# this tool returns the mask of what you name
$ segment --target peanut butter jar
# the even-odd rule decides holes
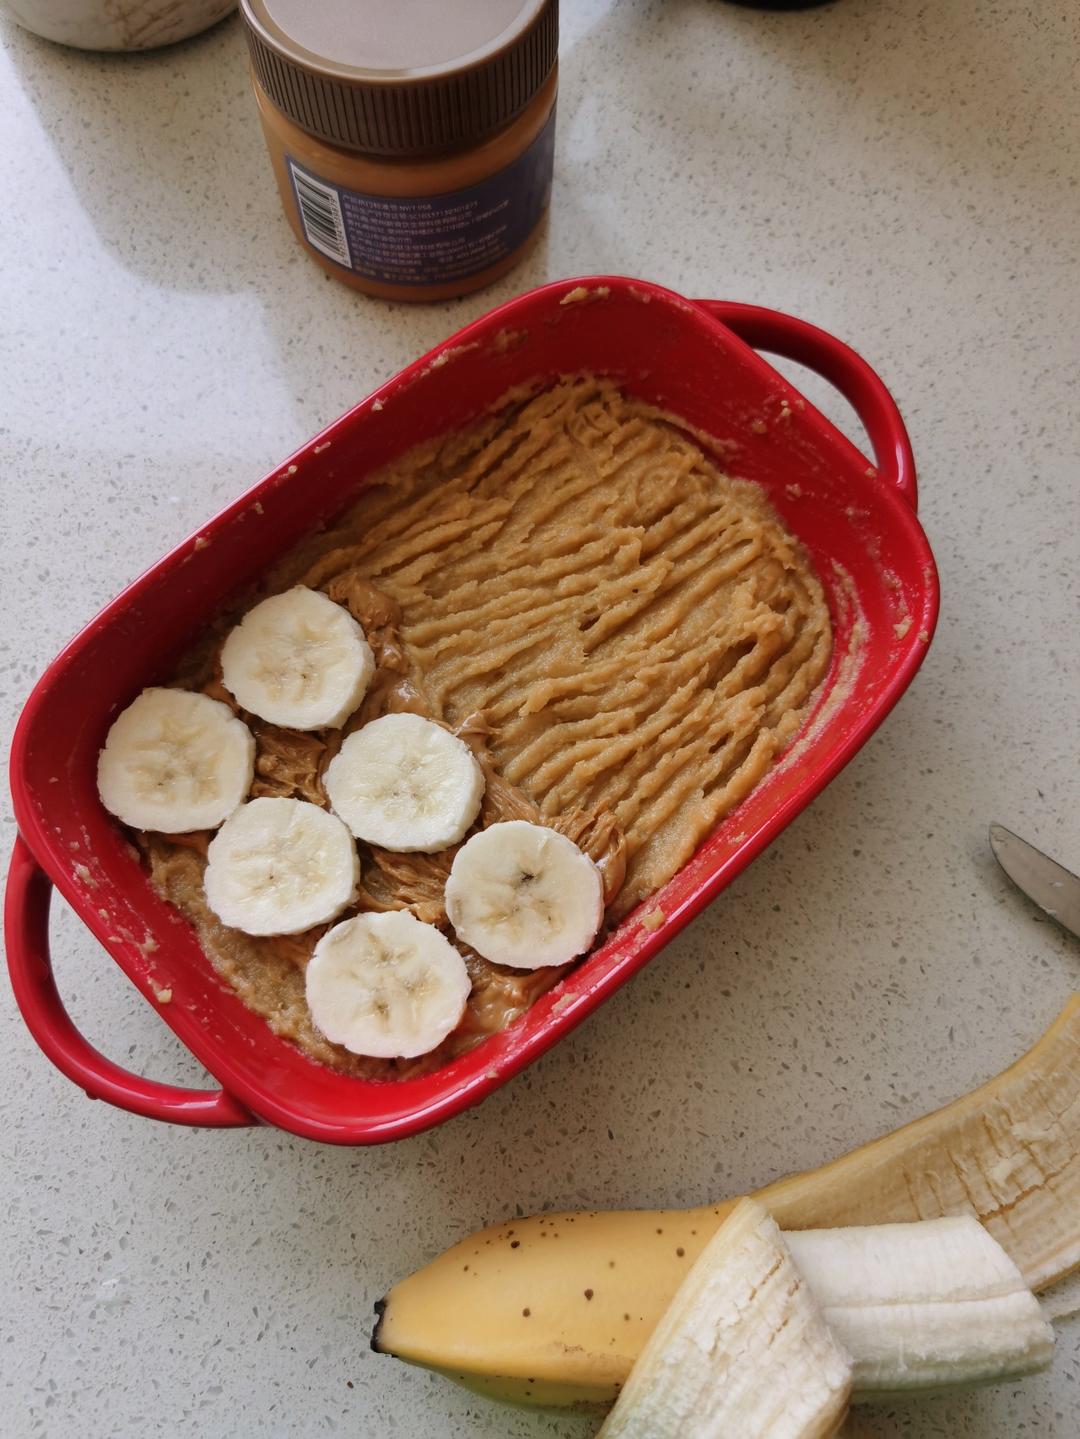
[[[369,294],[390,299],[436,301],[469,293],[501,277],[525,253],[548,207],[553,169],[557,83],[558,0],[320,0],[240,0],[251,54],[253,89],[285,213],[301,245],[330,275]]]

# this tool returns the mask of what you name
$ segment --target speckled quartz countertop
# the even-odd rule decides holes
[[[0,344],[4,717],[12,721],[38,673],[68,637],[129,579],[303,440],[406,362],[497,301],[546,279],[603,270],[639,274],[691,294],[757,301],[801,314],[855,344],[892,385],[910,426],[945,597],[941,625],[924,670],[882,731],[808,812],[653,965],[555,1051],[477,1110],[415,1140],[368,1152],[320,1148],[273,1131],[183,1132],[88,1102],[39,1055],[3,992],[0,1297],[0,1432],[9,1437],[397,1435],[407,1439],[585,1439],[590,1420],[501,1409],[367,1350],[372,1302],[393,1281],[484,1221],[544,1208],[693,1205],[817,1163],[968,1090],[1025,1050],[1080,982],[1080,945],[1041,917],[997,872],[985,840],[995,817],[1080,868],[1080,472],[1077,371],[1080,306],[1080,119],[1074,78],[1080,23],[1072,5],[848,0],[811,12],[766,14],[705,0],[580,0],[564,7],[557,177],[550,226],[529,261],[489,293],[426,309],[370,302],[332,283],[299,251],[281,216],[249,93],[236,19],[189,45],[134,60],[65,52],[0,21],[3,107]],[[847,1432],[870,1438],[1075,1436],[1080,1429],[1080,1323],[1061,1328],[1053,1371],[1019,1386],[860,1413]],[[80,1026],[113,1058],[149,1076],[199,1085],[204,1076],[117,969],[67,912],[51,926],[61,988]],[[842,423],[844,406],[807,384]]]

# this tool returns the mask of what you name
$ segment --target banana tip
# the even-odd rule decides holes
[[[370,1341],[370,1349],[376,1353],[384,1353],[379,1341],[380,1333],[387,1305],[387,1299],[384,1297],[377,1300],[374,1305],[376,1318]]]

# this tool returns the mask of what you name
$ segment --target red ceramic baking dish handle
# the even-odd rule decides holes
[[[914,509],[918,503],[914,459],[907,431],[895,401],[882,380],[859,354],[829,333],[798,318],[762,307],[734,302],[701,300],[694,302],[716,318],[752,347],[801,363],[831,382],[851,404],[867,431],[880,477],[895,487]]]
[[[155,1082],[127,1072],[102,1055],[78,1031],[66,1011],[55,984],[49,952],[48,922],[52,885],[21,837],[17,837],[9,870],[5,906],[5,930],[9,970],[15,998],[27,1027],[42,1050],[60,1071],[85,1090],[88,1096],[143,1116],[185,1125],[215,1127],[239,1127],[256,1123],[250,1113],[225,1091],[199,1091]]]

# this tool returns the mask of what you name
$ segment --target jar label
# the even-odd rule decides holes
[[[286,157],[299,219],[308,242],[324,256],[361,277],[385,284],[417,286],[452,283],[472,276],[498,263],[525,242],[548,205],[552,178],[555,131],[555,108],[542,130],[529,147],[505,168],[472,187],[428,197],[386,197],[344,188],[312,173],[290,156]]]

